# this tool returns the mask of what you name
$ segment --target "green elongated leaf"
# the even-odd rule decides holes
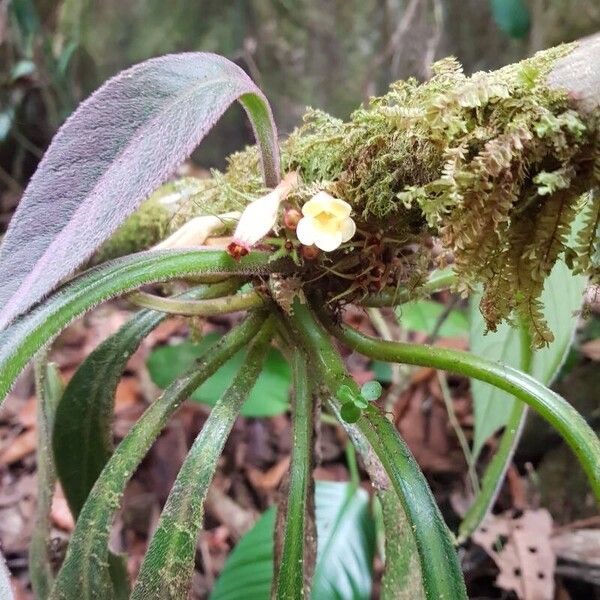
[[[10,573],[5,563],[4,556],[0,552],[0,597],[4,600],[14,600],[10,578]]]
[[[410,522],[398,497],[391,488],[377,492],[381,505],[385,539],[385,568],[381,583],[381,600],[425,600],[425,593],[423,589],[420,565],[418,559],[418,551]]]
[[[76,318],[99,303],[148,283],[209,272],[239,274],[252,274],[277,270],[281,263],[269,263],[269,254],[254,251],[237,262],[224,251],[195,250],[169,251],[157,252],[150,251],[124,257],[90,270],[80,275],[36,308],[0,333],[0,399],[4,399],[18,375],[37,350],[51,340]]]
[[[383,360],[436,368],[478,379],[495,386],[515,396],[538,412],[563,438],[570,447],[586,473],[596,499],[600,502],[600,439],[583,418],[567,401],[532,377],[511,367],[468,352],[416,344],[383,341],[360,333],[348,327],[335,325],[329,318],[327,324],[328,329],[351,348],[373,359]]]
[[[530,374],[543,384],[549,385],[557,374],[569,350],[577,320],[576,312],[580,309],[587,279],[582,276],[574,276],[563,261],[557,263],[546,281],[542,297],[542,302],[545,308],[544,313],[549,326],[555,336],[555,340],[548,347],[534,352],[531,359]],[[519,330],[503,322],[494,333],[484,334],[486,327],[478,308],[479,296],[472,297],[470,312],[470,346],[473,353],[519,368],[524,359]],[[471,380],[475,416],[473,450],[474,458],[478,455],[487,439],[508,422],[515,400],[505,392],[478,380]]]
[[[370,510],[368,493],[347,483],[317,481],[315,491],[315,502],[318,548],[317,568],[313,582],[312,599],[335,598],[339,600],[365,600],[370,598],[375,525]],[[264,600],[270,597],[273,574],[273,541],[276,513],[275,508],[271,508],[262,515],[253,528],[240,541],[232,552],[210,596],[210,600]],[[319,595],[322,590],[327,590],[327,595]]]
[[[418,331],[430,334],[436,326],[439,319],[444,316],[445,308],[443,304],[430,300],[416,300],[397,307],[395,312],[401,326],[408,330]],[[441,337],[456,337],[467,336],[469,331],[469,322],[465,314],[460,310],[456,309],[452,309],[445,318],[438,332]]]
[[[228,388],[214,407],[186,457],[169,496],[150,544],[131,597],[132,600],[179,600],[189,593],[199,530],[202,526],[204,502],[222,450],[245,400],[260,372],[273,331],[273,320],[269,318],[249,348],[246,361]]]
[[[48,597],[54,578],[52,567],[52,555],[50,535],[51,531],[50,514],[56,479],[56,473],[51,446],[51,438],[56,408],[63,392],[63,386],[59,371],[54,363],[47,363],[45,355],[37,357],[35,363],[37,430],[37,498],[35,520],[29,551],[29,568],[32,586],[37,598],[44,599]]]
[[[382,463],[374,453],[364,434],[354,425],[341,421],[354,447],[361,455],[365,469],[377,494],[377,500],[374,505],[374,515],[376,531],[376,542],[379,554],[384,562],[384,570],[381,582],[380,595],[381,600],[425,600],[425,591],[423,587],[418,549],[412,527],[399,497],[394,489]],[[330,404],[339,419],[337,406]]]
[[[312,506],[309,501],[312,496],[312,454],[314,411],[314,405],[307,370],[307,359],[297,347],[293,352],[292,359],[294,378],[294,389],[292,450],[287,501],[285,509],[285,521],[281,559],[275,583],[275,597],[281,600],[292,598],[303,598],[306,594],[305,581],[313,564],[305,564],[310,519]]]
[[[267,417],[285,413],[289,407],[289,391],[291,380],[290,367],[278,349],[270,348],[261,373],[247,400],[243,405],[241,415],[248,417]],[[157,348],[148,356],[147,365],[153,382],[161,388],[165,388],[197,359],[205,353],[220,335],[213,333],[206,335],[199,343],[185,342],[172,346],[165,346]],[[221,369],[198,388],[192,395],[192,399],[198,402],[214,406],[242,365],[246,354],[243,350],[230,359]]]
[[[163,183],[200,142],[234,100],[239,100],[251,119],[261,154],[266,186],[277,185],[279,177],[279,156],[276,130],[268,103],[260,91],[242,69],[223,57],[207,53],[185,53],[151,59],[134,66],[111,79],[82,104],[60,129],[30,182],[11,222],[0,249],[0,329],[30,308],[85,262],[150,193]]]
[[[354,425],[366,439],[384,468],[410,522],[418,549],[424,588],[427,598],[431,600],[441,598],[466,599],[466,592],[458,559],[451,536],[423,474],[411,453],[390,421],[372,405],[368,405]],[[342,358],[334,347],[327,333],[315,318],[310,307],[295,297],[293,304],[293,313],[290,317],[290,324],[307,352],[314,360],[314,364],[320,378],[329,390],[331,396],[329,402],[334,412],[343,416],[342,405],[337,396],[338,390],[342,387],[355,398],[360,398],[360,389],[346,371]],[[385,353],[376,357],[374,352],[365,352],[361,346],[362,353],[377,359],[386,359]],[[386,347],[395,347],[399,345],[391,342],[379,342]],[[339,336],[339,328],[330,323],[330,328]],[[373,344],[375,339],[360,336]],[[350,334],[345,334],[343,339],[346,343]]]
[[[265,600],[270,598],[273,577],[274,547],[273,541],[276,517],[277,512],[275,507],[271,507],[262,515],[251,530],[242,537],[229,556],[221,573],[210,595],[210,600],[237,600],[241,598],[248,600]]]
[[[103,342],[85,359],[67,385],[57,410],[53,439],[53,446],[58,476],[73,515],[77,518],[84,503],[96,480],[113,451],[112,428],[114,401],[117,385],[129,359],[143,340],[168,315],[150,310],[143,310],[134,316],[115,334]],[[229,293],[237,286],[236,282],[225,282],[194,290],[182,296],[191,299],[210,298]],[[178,374],[182,374],[193,366],[192,361]]]
[[[52,591],[51,600],[86,600],[94,598],[110,598],[112,585],[108,567],[108,538],[113,518],[119,507],[125,486],[170,416],[199,384],[212,374],[234,353],[257,333],[264,320],[264,316],[256,314],[251,316],[243,323],[218,342],[212,352],[198,362],[193,371],[175,382],[149,407],[118,446],[96,481],[81,511],[63,564]]]
[[[372,566],[375,544],[375,532],[374,521],[369,509],[369,499],[365,491],[348,485],[330,482],[322,482],[318,484],[315,500],[318,540],[317,565],[313,580],[311,596],[314,600],[325,598],[333,598],[359,600],[371,598],[372,576]]]

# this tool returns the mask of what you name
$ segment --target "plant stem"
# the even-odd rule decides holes
[[[37,500],[34,525],[29,553],[29,567],[32,586],[37,598],[47,598],[54,580],[51,556],[52,556],[50,539],[51,527],[50,516],[52,501],[56,480],[56,470],[51,445],[51,439],[56,407],[63,391],[63,385],[56,365],[47,362],[46,352],[42,351],[35,357],[34,366],[36,389],[37,435]]]
[[[375,359],[437,368],[475,378],[490,384],[511,394],[534,409],[555,428],[569,445],[579,460],[587,475],[597,499],[600,501],[600,441],[597,436],[578,412],[560,396],[547,388],[532,377],[513,368],[466,352],[451,349],[404,343],[382,341],[362,334],[345,326],[338,326],[329,321],[328,328],[342,341],[355,350]]]
[[[372,307],[393,307],[414,299],[415,295],[430,294],[449,287],[457,280],[454,271],[450,268],[440,270],[435,271],[431,274],[429,279],[424,285],[413,290],[408,288],[395,289],[387,288],[376,294],[369,295],[360,302],[361,305]]]
[[[127,299],[138,306],[170,314],[189,316],[210,316],[257,308],[264,305],[265,301],[257,292],[253,291],[211,299],[201,300],[181,300],[173,298],[167,298],[143,292],[138,291],[129,295]]]
[[[307,580],[305,560],[310,557],[306,557],[307,541],[307,513],[311,504],[312,477],[311,468],[313,429],[313,413],[314,407],[307,367],[306,358],[300,349],[294,348],[292,356],[292,366],[295,396],[294,401],[292,453],[282,553],[276,584],[275,597],[279,600],[295,600],[309,595],[305,582]]]
[[[492,507],[502,484],[510,461],[513,455],[525,421],[527,405],[517,399],[514,403],[496,452],[487,466],[482,479],[482,486],[473,503],[469,508],[459,527],[458,543],[463,543],[477,529]],[[533,355],[531,348],[531,337],[528,327],[522,323],[519,328],[520,340],[520,369],[528,374],[531,370]]]
[[[467,464],[469,476],[474,494],[479,493],[480,487],[475,468],[473,456],[464,432],[461,427],[456,415],[450,391],[445,374],[438,371],[437,375],[442,395],[450,423],[456,435]]]
[[[428,600],[443,598],[458,600],[467,597],[461,571],[450,533],[445,524],[422,472],[406,446],[391,423],[371,405],[363,413],[356,426],[369,442],[383,466],[396,492],[411,523],[420,557],[424,588]],[[317,322],[308,306],[296,297],[293,304],[293,313],[290,318],[291,326],[296,330],[300,342],[313,359],[316,368],[332,395],[331,402],[337,415],[341,404],[335,395],[341,384],[357,397],[361,395],[357,385],[346,372],[341,358],[324,330]]]
[[[190,586],[199,530],[202,526],[204,502],[223,448],[245,400],[252,389],[261,370],[273,332],[273,319],[268,319],[252,342],[243,365],[231,384],[215,405],[187,455],[168,498],[142,564],[137,581],[130,600],[146,599],[150,597],[177,600],[186,597]]]

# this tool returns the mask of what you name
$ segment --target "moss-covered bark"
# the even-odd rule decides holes
[[[587,102],[584,110],[569,90],[549,82],[549,76],[560,58],[582,54],[571,44],[539,53],[534,57],[499,70],[466,77],[455,60],[447,59],[434,64],[433,77],[423,85],[413,80],[395,82],[387,93],[355,111],[347,122],[310,109],[303,122],[282,145],[283,171],[298,170],[302,183],[287,200],[299,207],[317,191],[324,190],[351,203],[361,236],[353,248],[330,254],[318,264],[346,274],[328,286],[320,283],[331,297],[352,297],[357,288],[374,291],[383,285],[416,285],[432,264],[453,260],[463,292],[481,283],[485,287],[481,308],[490,329],[514,312],[530,326],[534,343],[539,346],[553,339],[542,317],[539,298],[545,281],[557,259],[564,255],[575,270],[598,274],[598,230],[600,198],[589,193],[600,181],[599,109]],[[214,172],[211,179],[196,182],[183,193],[165,231],[169,231],[191,216],[239,209],[263,191],[256,151],[252,147],[230,156],[225,172]],[[582,225],[574,243],[569,243],[574,221],[581,212]],[[432,252],[435,237],[445,250]],[[347,279],[355,280],[348,291]],[[346,256],[353,251],[356,261]]]

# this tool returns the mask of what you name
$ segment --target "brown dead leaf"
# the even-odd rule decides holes
[[[32,396],[22,405],[18,412],[17,416],[19,424],[25,429],[33,428],[36,427],[37,422],[36,419],[36,408],[37,402],[35,396]]]
[[[36,428],[32,428],[26,430],[20,434],[4,448],[0,452],[0,465],[10,465],[20,460],[31,453],[35,451],[37,443]]]
[[[289,467],[290,461],[290,456],[286,456],[279,461],[265,472],[263,472],[254,467],[247,467],[247,474],[248,478],[254,487],[266,491],[274,490],[278,486]]]
[[[140,398],[140,384],[136,377],[123,377],[118,383],[115,394],[115,412],[117,415],[135,405]]]
[[[552,531],[552,519],[547,510],[527,510],[518,518],[513,518],[508,512],[498,516],[490,515],[473,535],[473,541],[483,547],[499,568],[500,572],[495,583],[502,589],[515,592],[521,600],[552,600],[554,596],[554,576],[556,557],[551,545],[550,538]]]
[[[60,529],[69,532],[74,529],[74,521],[65,498],[55,497],[52,502],[51,517],[53,524]]]

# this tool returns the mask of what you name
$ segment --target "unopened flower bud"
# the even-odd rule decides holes
[[[290,172],[270,193],[255,200],[246,206],[241,216],[233,237],[235,243],[249,250],[259,241],[268,234],[271,229],[276,225],[279,205],[297,183],[297,172]]]
[[[290,230],[295,231],[298,224],[303,215],[298,209],[294,208],[288,208],[284,214],[284,222],[286,227]]]
[[[301,247],[301,253],[304,259],[311,261],[316,259],[319,256],[320,252],[319,248],[314,245],[307,246],[305,245]]]

